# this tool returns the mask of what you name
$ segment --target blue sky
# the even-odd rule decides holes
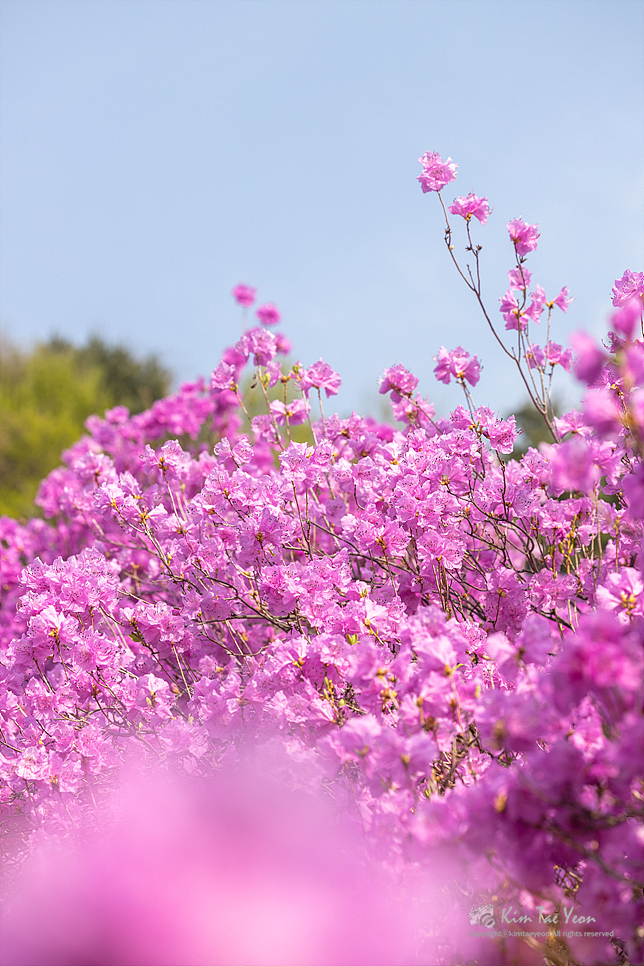
[[[434,380],[432,359],[441,345],[477,351],[485,368],[474,398],[505,412],[523,398],[518,379],[497,352],[476,306],[448,263],[436,198],[419,191],[417,157],[430,148],[459,162],[459,180],[445,189],[446,201],[472,190],[488,197],[495,211],[476,235],[483,247],[484,295],[495,317],[513,259],[504,224],[515,216],[540,225],[541,243],[528,265],[552,298],[565,283],[576,298],[554,337],[565,343],[572,328],[604,331],[612,282],[627,268],[642,270],[644,255],[644,6],[640,0],[261,0],[3,0],[1,7],[0,325],[12,339],[25,344],[57,332],[80,342],[92,330],[141,352],[156,351],[181,380],[208,373],[240,331],[240,318],[229,292],[240,281],[257,286],[260,299],[278,304],[297,359],[308,365],[322,356],[344,377],[339,411],[377,409],[377,377],[396,361],[410,367],[442,413],[460,399]]]

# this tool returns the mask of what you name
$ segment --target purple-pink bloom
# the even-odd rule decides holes
[[[539,236],[538,225],[528,225],[521,219],[514,219],[508,223],[506,227],[515,246],[517,254],[521,257],[536,249]]]
[[[211,388],[213,392],[220,392],[223,390],[230,390],[234,392],[237,390],[236,375],[236,369],[222,360],[211,375]]]
[[[409,397],[418,384],[418,379],[401,364],[397,364],[385,370],[379,390],[380,394],[384,394],[392,390],[392,400],[396,402],[400,401],[401,396],[405,396]]]
[[[420,182],[423,193],[434,191],[439,192],[445,185],[456,179],[457,164],[453,162],[450,157],[444,162],[439,154],[434,152],[426,152],[419,160],[423,168],[423,173],[416,179]]]
[[[436,358],[434,357],[437,364],[434,371],[437,380],[449,384],[452,377],[459,380],[465,380],[472,385],[476,385],[480,377],[480,365],[476,356],[472,356],[460,346],[449,352],[442,345]]]
[[[629,617],[636,615],[644,616],[644,585],[641,572],[631,567],[623,567],[619,572],[609,574],[603,585],[597,588],[597,600],[602,607],[608,610],[618,609]]]
[[[307,396],[311,388],[315,388],[319,390],[324,389],[326,393],[327,398],[338,393],[341,383],[341,378],[327,363],[320,359],[320,360],[312,365],[307,369],[301,371],[300,375],[300,379],[302,390]]]
[[[565,371],[570,372],[572,363],[572,354],[571,350],[563,350],[562,346],[556,343],[549,341],[546,346],[546,352],[549,364],[554,365],[560,364]]]
[[[629,342],[633,337],[637,325],[641,320],[643,306],[641,300],[635,298],[631,298],[625,301],[620,301],[618,310],[613,313],[611,317],[611,324],[616,332],[625,337]]]
[[[240,282],[232,291],[233,296],[239,305],[246,307],[251,305],[255,299],[256,289]]]
[[[309,404],[303,399],[298,399],[285,404],[277,400],[270,403],[270,410],[278,425],[282,425],[289,424],[294,425],[302,423],[306,420],[309,409]]]
[[[278,350],[275,336],[270,331],[257,327],[250,330],[245,334],[250,354],[254,355],[255,364],[263,366],[268,364],[275,356]]]
[[[544,310],[546,302],[545,290],[537,283],[533,292],[530,293],[531,298],[531,302],[525,313],[530,319],[536,323],[540,323],[540,317]]]
[[[587,424],[595,429],[600,439],[619,433],[622,427],[623,413],[610,391],[606,387],[598,390],[589,392],[586,396],[584,402],[584,416]]]
[[[561,309],[564,313],[567,312],[569,305],[574,299],[573,297],[569,297],[567,286],[564,286],[556,297],[552,302],[546,303],[551,307],[555,305]]]
[[[551,485],[554,492],[558,495],[565,491],[579,491],[585,493],[591,491],[602,475],[595,460],[596,448],[591,441],[575,436],[558,445],[541,444],[541,451],[549,460],[552,470],[552,480]]]
[[[531,345],[527,351],[526,356],[530,368],[544,369],[546,360],[546,354],[544,349],[537,345]]]
[[[581,381],[591,384],[596,381],[608,359],[606,355],[600,348],[592,337],[583,331],[573,332],[571,339],[572,348],[576,356],[576,360],[574,364],[574,371],[577,378]]]
[[[453,204],[449,207],[449,211],[453,214],[462,216],[468,222],[473,215],[484,225],[490,212],[488,200],[484,197],[478,197],[474,193],[470,193],[466,196],[460,196],[456,198]]]
[[[633,471],[625,476],[622,481],[622,489],[628,503],[629,512],[636,520],[644,520],[644,464],[640,463],[635,465]]]
[[[508,290],[503,297],[500,298],[500,311],[505,321],[505,326],[506,330],[517,330],[520,325],[522,332],[526,327],[527,323],[520,311],[518,302],[512,291]]]
[[[508,272],[508,276],[510,284],[510,288],[519,291],[525,291],[530,286],[532,274],[528,269],[523,266],[513,269]]]
[[[274,325],[278,324],[281,318],[280,314],[276,306],[270,302],[261,306],[256,310],[256,314],[260,321],[261,322],[266,325]]]
[[[627,269],[621,278],[615,281],[612,291],[612,297],[614,308],[620,308],[632,299],[644,300],[644,272],[633,272]]]

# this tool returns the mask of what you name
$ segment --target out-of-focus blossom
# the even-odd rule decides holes
[[[584,400],[584,416],[588,425],[593,427],[601,439],[619,432],[622,427],[624,414],[622,410],[609,390],[601,388],[602,389],[589,391]]]
[[[631,340],[642,317],[642,312],[643,306],[641,300],[635,298],[631,298],[620,303],[618,310],[611,315],[611,325],[616,332],[625,337],[627,341]]]
[[[641,572],[630,567],[624,567],[617,573],[613,573],[608,575],[603,585],[597,588],[597,598],[602,607],[608,610],[616,610],[628,617],[644,615],[644,583]]]
[[[3,912],[0,958],[1,966],[66,966],[95,963],[107,966],[223,966],[247,963],[286,966],[345,964],[349,966],[386,966],[413,962],[412,918],[395,898],[391,882],[364,863],[359,833],[335,821],[333,814],[310,796],[285,791],[265,775],[240,772],[234,780],[230,773],[189,785],[186,779],[164,780],[158,775],[120,787],[96,816],[102,831],[42,846],[36,860],[24,869],[19,896]],[[372,929],[375,915],[381,929]]]
[[[579,380],[590,385],[594,383],[608,360],[606,353],[599,347],[593,338],[583,331],[573,332],[571,339],[571,345],[576,358],[573,364],[574,373]]]
[[[256,314],[260,321],[262,323],[266,325],[274,325],[278,324],[281,318],[280,314],[276,306],[272,303],[268,303],[258,307]]]
[[[232,291],[233,296],[239,305],[246,307],[251,305],[255,301],[256,289],[240,282]]]

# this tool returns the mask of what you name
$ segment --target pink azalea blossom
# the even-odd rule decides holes
[[[644,615],[644,583],[641,572],[631,567],[624,567],[617,573],[613,573],[608,575],[604,584],[597,588],[597,598],[601,605],[608,610],[618,610],[629,617]]]
[[[230,390],[235,392],[237,389],[236,372],[234,367],[222,361],[211,374],[211,389],[215,392],[219,392],[223,390]]]
[[[530,286],[532,274],[525,266],[520,266],[522,267],[513,269],[508,272],[508,276],[510,284],[510,288],[519,291],[524,291]]]
[[[455,199],[454,203],[447,209],[453,214],[462,216],[467,222],[474,216],[484,225],[487,220],[490,210],[487,198],[479,197],[470,192],[467,196],[461,196]]]
[[[550,307],[555,305],[565,313],[567,311],[570,304],[574,299],[568,295],[568,290],[567,286],[564,286],[556,297],[552,302],[547,303]]]
[[[411,396],[411,394],[418,384],[418,379],[401,364],[397,364],[385,370],[379,391],[382,394],[392,391],[392,401],[399,402],[402,396]]]
[[[530,368],[544,369],[543,368],[546,362],[546,354],[544,349],[537,345],[531,345],[526,353],[526,357]]]
[[[528,225],[521,219],[514,219],[508,223],[507,227],[511,239],[514,243],[517,255],[521,257],[536,249],[539,236],[538,225]]]
[[[301,371],[300,376],[300,380],[302,389],[307,396],[311,388],[324,389],[326,394],[327,398],[338,393],[341,383],[341,378],[329,365],[322,360],[319,360],[307,369]]]
[[[456,173],[458,165],[449,158],[444,162],[439,154],[432,152],[426,152],[419,160],[423,168],[423,173],[416,179],[420,182],[423,193],[434,191],[439,192],[447,184],[456,179]]]
[[[442,345],[435,360],[437,364],[434,371],[437,380],[449,384],[452,377],[459,380],[464,380],[475,386],[478,382],[480,377],[480,364],[476,356],[472,356],[460,346],[448,352]]]
[[[519,304],[513,292],[509,289],[500,300],[500,311],[505,321],[505,326],[506,330],[516,330],[520,327],[522,331],[526,328],[527,324],[525,317],[525,313],[522,314],[519,308]]]
[[[539,285],[537,284],[534,291],[530,293],[531,299],[530,305],[528,307],[525,311],[525,315],[537,324],[540,322],[540,317],[544,310],[546,302],[545,290]]]
[[[244,307],[250,306],[255,300],[256,289],[240,282],[232,291],[232,294],[238,304]]]
[[[632,299],[644,300],[644,272],[633,272],[627,269],[621,278],[615,281],[612,291],[612,298],[614,307],[619,308],[623,306]]]
[[[270,407],[272,413],[278,425],[284,425],[288,423],[294,425],[305,422],[309,409],[308,403],[303,399],[298,399],[285,404],[277,400],[271,402]]]

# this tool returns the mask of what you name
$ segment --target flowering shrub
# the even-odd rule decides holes
[[[284,337],[260,326],[246,331],[213,371],[210,384],[194,382],[134,417],[122,406],[87,420],[87,433],[42,484],[37,498],[45,520],[0,520],[2,574],[0,731],[1,837],[9,868],[46,837],[70,835],[88,823],[128,762],[182,771],[196,781],[237,767],[261,750],[286,786],[324,797],[359,822],[372,858],[397,875],[401,890],[414,902],[414,876],[431,875],[433,909],[416,917],[415,961],[437,963],[614,963],[643,956],[644,886],[643,542],[644,502],[644,274],[627,271],[613,289],[615,311],[607,348],[578,333],[572,353],[549,339],[554,310],[568,310],[567,288],[551,299],[532,279],[525,260],[537,248],[538,227],[516,219],[507,225],[514,258],[500,312],[513,343],[506,343],[480,293],[480,245],[471,237],[472,217],[487,222],[488,200],[472,194],[455,200],[448,212],[464,219],[468,265],[458,260],[442,191],[456,176],[456,164],[427,152],[419,182],[442,205],[448,253],[552,434],[552,442],[511,460],[518,427],[472,399],[481,366],[463,347],[437,353],[436,379],[461,383],[465,403],[443,420],[417,391],[418,380],[400,364],[386,370],[379,391],[389,395],[398,428],[359,416],[324,415],[321,397],[337,394],[340,378],[324,361],[283,370],[277,358],[291,349]],[[550,392],[556,367],[571,368],[588,387],[582,409],[555,417]],[[266,412],[244,423],[240,376],[250,362],[266,397]],[[240,306],[249,307],[256,291],[242,284],[232,291]],[[310,443],[291,440],[290,426],[309,422]],[[544,345],[534,343],[531,328],[547,317]],[[269,402],[267,389],[283,382],[285,402]],[[280,314],[268,304],[256,312],[270,326]],[[301,397],[287,403],[287,382],[299,388]],[[321,419],[310,423],[317,394]]]

